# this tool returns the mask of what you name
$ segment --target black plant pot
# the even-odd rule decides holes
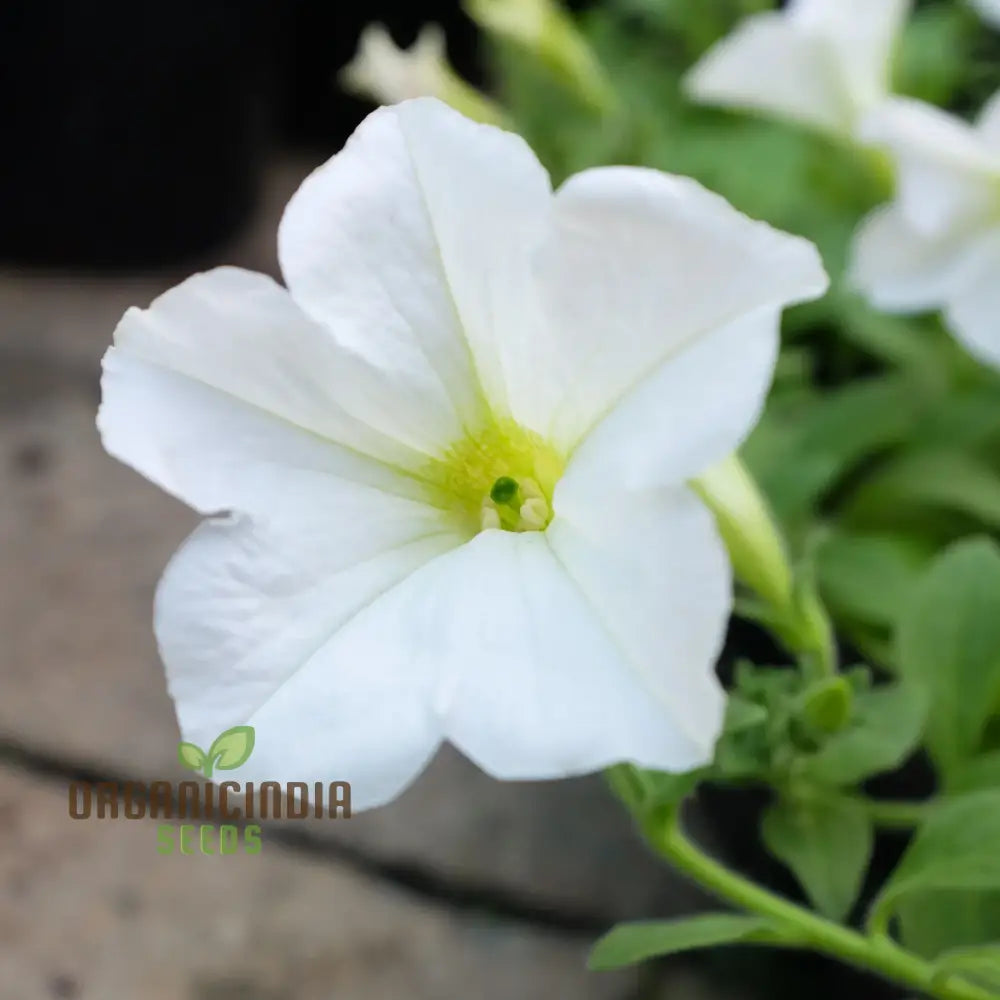
[[[13,0],[0,6],[0,131],[5,141],[0,163],[0,257],[25,264],[122,267],[173,261],[205,250],[228,235],[244,220],[253,204],[266,138],[266,98],[272,66],[271,0],[177,0],[136,3],[132,0],[105,0],[96,4],[67,0]]]
[[[841,1000],[846,995],[856,995],[865,1000],[901,1000],[912,992],[813,953],[788,950],[739,949],[714,953],[710,962],[731,982],[736,972],[744,991],[763,1000],[800,1000],[806,991],[811,1000]],[[788,870],[768,853],[759,836],[761,818],[771,799],[768,790],[725,788],[708,784],[699,790],[698,806],[725,861],[735,869],[788,898],[804,902],[805,896]],[[724,683],[730,683],[736,661],[747,658],[756,663],[787,664],[787,655],[780,651],[765,632],[746,622],[733,619],[719,671]],[[873,779],[865,786],[870,793],[884,799],[921,799],[934,793],[934,775],[928,759],[921,752],[898,770]],[[898,862],[908,840],[904,833],[879,831],[867,878],[850,918],[858,927],[882,884]]]

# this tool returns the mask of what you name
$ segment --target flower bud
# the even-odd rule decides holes
[[[757,485],[735,454],[706,471],[692,485],[715,516],[717,526],[728,551],[736,578],[755,593],[768,606],[763,619],[790,649],[806,658],[819,674],[832,670],[836,659],[836,649],[831,624],[809,573],[794,577],[780,532]]]
[[[502,109],[488,97],[459,76],[447,59],[444,31],[436,24],[424,25],[410,49],[403,49],[396,45],[386,28],[380,24],[370,24],[362,32],[354,58],[340,72],[339,79],[345,90],[380,104],[393,104],[412,98],[430,96],[438,98],[470,118],[484,123],[503,124],[506,117]]]
[[[801,718],[811,727],[823,733],[832,734],[840,731],[850,722],[853,700],[853,688],[848,679],[842,676],[834,676],[815,683],[802,694]]]
[[[788,608],[793,600],[793,581],[783,541],[763,498],[751,476],[735,453],[705,472],[692,485],[715,516],[718,528],[729,553],[736,577],[774,608]]]
[[[556,0],[465,0],[464,6],[469,17],[485,31],[499,38],[513,42],[534,55],[586,104],[600,112],[608,111],[615,103],[614,94],[594,53],[569,14]]]

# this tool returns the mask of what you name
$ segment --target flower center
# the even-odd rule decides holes
[[[502,476],[496,480],[481,508],[480,523],[482,530],[498,528],[513,531],[544,530],[552,516],[551,506],[535,479],[528,477],[520,482],[508,476]]]
[[[476,531],[495,529],[520,532],[545,530],[552,518],[552,496],[565,464],[561,456],[536,433],[523,428],[512,420],[496,420],[481,430],[464,438],[452,445],[441,463],[436,463],[431,476],[441,490],[449,506],[454,506]]]

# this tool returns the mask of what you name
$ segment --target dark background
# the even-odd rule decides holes
[[[127,268],[177,261],[212,248],[242,224],[254,206],[264,161],[278,147],[303,147],[325,156],[336,150],[371,107],[340,92],[334,75],[352,57],[361,28],[372,20],[386,23],[399,44],[409,44],[422,23],[435,20],[446,28],[451,59],[463,74],[479,80],[474,29],[454,1],[423,0],[419,3],[345,3],[335,0],[8,0],[0,5],[0,220],[0,258],[26,265]]]

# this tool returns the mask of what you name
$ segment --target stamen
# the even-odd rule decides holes
[[[526,500],[531,499],[544,499],[544,494],[536,481],[530,477],[526,477],[519,481],[521,494]]]
[[[550,513],[549,506],[543,498],[538,497],[527,500],[520,508],[520,523],[523,530],[540,530],[546,527]]]
[[[501,517],[496,507],[488,503],[482,507],[480,519],[481,530],[489,530],[493,529],[498,530],[502,527]]]

